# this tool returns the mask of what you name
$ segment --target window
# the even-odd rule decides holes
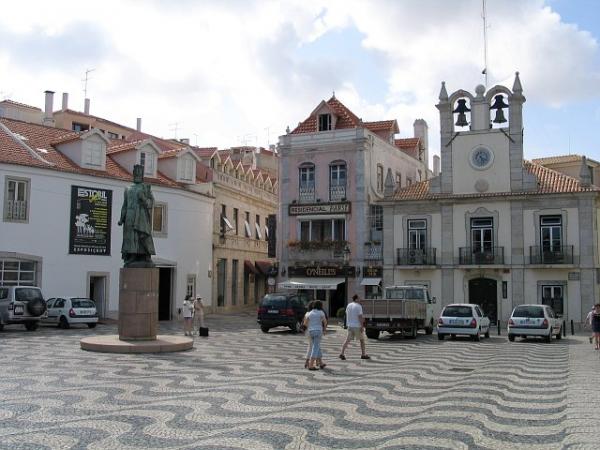
[[[21,285],[36,286],[36,261],[16,260],[0,260],[0,286]]]
[[[369,218],[370,232],[370,241],[381,241],[383,234],[383,207],[380,205],[370,205],[370,214]]]
[[[235,260],[232,260],[232,276],[231,299],[231,304],[236,306],[237,302],[238,280],[238,268],[239,264],[238,260],[233,259]]]
[[[308,165],[304,165],[299,168],[299,179],[300,189],[314,189],[315,181],[315,169],[314,165],[310,164]]]
[[[401,186],[401,180],[402,178],[401,173],[396,172],[395,179],[396,188],[400,188]]]
[[[257,240],[262,239],[262,234],[260,226],[260,216],[258,215],[256,215],[255,225],[255,229],[256,233],[255,236]]]
[[[12,178],[6,177],[4,211],[4,221],[25,222],[28,220],[28,214],[30,187],[29,180],[24,179]]]
[[[154,176],[155,164],[155,156],[148,152],[140,152],[140,163],[144,168],[144,175]]]
[[[331,115],[329,114],[320,114],[318,117],[318,131],[326,131],[331,130]]]
[[[252,235],[250,226],[249,222],[250,218],[250,213],[246,211],[245,214],[245,220],[244,224],[245,230],[245,237],[250,238]]]
[[[406,182],[407,180],[407,186],[411,186],[413,182],[412,178],[408,177],[407,176]]]
[[[189,157],[185,157],[181,159],[181,179],[191,181],[194,179],[194,165],[195,163],[193,159]]]
[[[119,139],[119,135],[115,133],[108,131],[107,134],[110,139]]]
[[[342,162],[337,162],[330,165],[330,186],[346,186],[346,164]]]
[[[417,220],[408,220],[408,249],[419,249],[424,250],[427,246],[427,225],[426,220],[421,219]]]
[[[540,216],[540,233],[542,252],[557,252],[561,251],[562,241],[562,217],[559,215],[555,216]]]
[[[471,244],[473,253],[478,253],[491,252],[493,248],[493,218],[473,218],[471,221]]]
[[[227,259],[218,259],[217,266],[217,306],[221,307],[225,306],[226,269],[226,265]]]
[[[103,162],[103,145],[99,142],[88,141],[84,143],[84,149],[83,153],[84,157],[83,159],[83,163],[89,166],[101,167]]]
[[[550,306],[554,311],[557,315],[563,315],[563,286],[559,285],[543,285],[542,288],[542,304]]]
[[[379,165],[377,165],[377,191],[382,192],[384,187],[383,170],[383,166]]]
[[[233,211],[233,228],[235,232],[236,236],[238,233],[238,215],[239,213],[238,208],[234,208]]]
[[[345,240],[345,219],[325,219],[319,220],[300,221],[300,241],[318,241],[320,242],[330,240]]]
[[[72,130],[76,132],[80,132],[87,131],[90,129],[88,124],[85,124],[74,122],[72,124]]]
[[[186,295],[189,296],[194,299],[196,296],[196,275],[192,274],[187,275],[186,291]]]
[[[167,232],[166,221],[167,223],[167,205],[164,203],[155,203],[153,208],[152,221],[152,228],[154,236],[159,235],[166,236]]]

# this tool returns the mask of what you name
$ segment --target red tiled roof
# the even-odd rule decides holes
[[[532,159],[532,162],[538,164],[545,166],[547,165],[578,162],[580,163],[584,157],[581,155],[575,154],[573,155],[568,155],[552,156],[540,158]],[[586,160],[595,164],[600,164],[598,161],[591,159],[586,157]]]
[[[363,126],[373,132],[382,131],[392,131],[397,132],[398,128],[396,120],[383,120],[385,121],[363,122]]]
[[[21,165],[38,167],[53,170],[128,181],[132,180],[132,175],[116,162],[107,154],[105,170],[97,170],[82,168],[55,148],[52,144],[65,137],[65,130],[57,128],[23,122],[4,118],[0,118],[0,122],[12,132],[24,138],[22,142],[32,149],[43,161],[33,155],[22,145],[16,142],[14,138],[6,133],[0,127],[0,163]],[[148,178],[147,181],[151,183],[174,187],[180,187],[180,185],[158,171],[157,178]],[[80,135],[74,132],[66,132],[70,137]]]
[[[415,159],[419,159],[419,150],[420,138],[404,138],[402,139],[395,139],[394,144],[397,147],[402,151]]]
[[[442,193],[434,193],[430,192],[430,180],[415,183],[409,186],[397,190],[392,197],[393,200],[431,200],[447,198],[490,197],[504,196],[527,195],[590,192],[600,192],[600,188],[593,186],[581,186],[581,183],[576,179],[538,164],[528,161],[524,161],[523,165],[526,170],[534,176],[537,182],[537,189],[529,191],[513,192],[485,193],[454,194]]]
[[[14,101],[9,99],[7,99],[0,101],[0,104],[4,104],[3,103],[16,106],[33,110],[41,112],[41,109],[37,107]]]
[[[196,155],[202,159],[206,159],[211,158],[217,149],[217,147],[205,147],[207,148],[192,147],[192,149],[196,154]]]
[[[359,118],[336,98],[332,96],[326,103],[337,117],[337,121],[335,127],[337,129],[352,128],[356,128],[361,122]],[[316,115],[312,115],[298,125],[291,133],[292,134],[312,133],[317,131],[317,119]]]

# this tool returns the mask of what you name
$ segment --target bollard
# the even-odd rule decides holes
[[[572,319],[571,320],[570,322],[571,326],[571,334],[574,335],[574,323]]]
[[[566,337],[567,334],[566,329],[566,323],[563,319],[563,325],[562,329],[563,337]]]
[[[497,323],[497,333],[499,337],[501,334],[501,327],[500,320],[498,320]]]

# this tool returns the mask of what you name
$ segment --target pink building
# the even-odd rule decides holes
[[[280,204],[277,235],[279,265],[278,290],[291,289],[301,291],[326,302],[325,306],[330,314],[335,314],[354,293],[367,298],[380,295],[380,286],[383,267],[382,255],[383,223],[382,208],[377,202],[383,199],[384,191],[428,179],[431,174],[428,167],[427,123],[420,118],[414,122],[414,138],[398,139],[399,128],[396,120],[364,122],[333,96],[327,101],[322,101],[309,116],[292,131],[279,138],[280,167]]]

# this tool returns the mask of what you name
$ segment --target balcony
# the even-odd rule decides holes
[[[5,207],[5,215],[4,213],[5,220],[16,221],[23,221],[27,220],[27,201],[7,200]]]
[[[436,265],[436,249],[434,248],[413,249],[405,248],[397,248],[397,265]]]
[[[311,203],[315,202],[315,185],[313,184],[305,184],[300,186],[299,191],[299,202],[302,203]]]
[[[492,247],[483,249],[470,247],[461,247],[459,250],[459,265],[497,265],[504,264],[504,247]]]
[[[383,259],[383,246],[380,244],[371,244],[365,246],[365,251],[364,260],[371,262],[381,262]]]
[[[530,246],[530,264],[540,264],[544,265],[551,264],[574,264],[573,249],[573,245],[568,246]]]
[[[335,202],[342,201],[346,199],[346,186],[344,185],[334,185],[330,186],[330,193],[329,197],[331,202]]]
[[[334,261],[338,262],[343,261],[343,248],[347,245],[347,241],[343,240],[328,240],[324,241],[288,241],[289,259],[299,261]]]

